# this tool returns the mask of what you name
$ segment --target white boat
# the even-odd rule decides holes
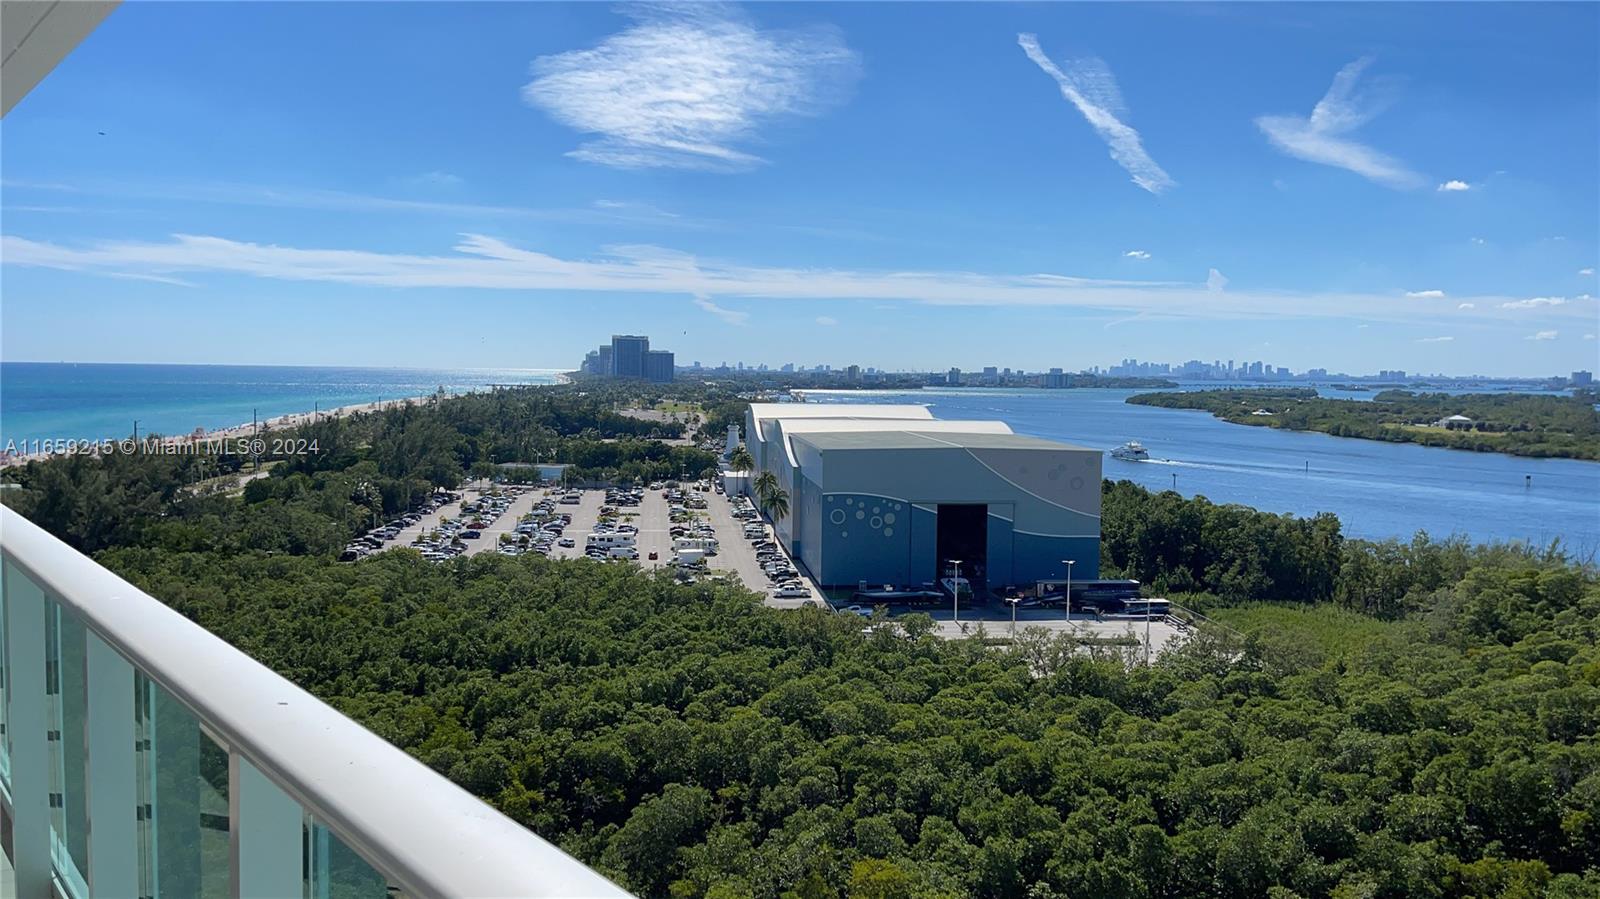
[[[1113,458],[1128,461],[1145,461],[1149,459],[1149,452],[1137,441],[1131,441],[1111,450],[1110,453]]]
[[[957,578],[948,576],[940,579],[939,583],[946,595],[953,595],[960,594],[969,597],[973,596],[971,587],[967,578],[963,577]]]

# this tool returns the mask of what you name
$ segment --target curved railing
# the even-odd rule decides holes
[[[322,896],[612,897],[626,892],[363,727],[6,508],[0,508],[3,693],[0,697],[0,786],[10,810],[17,895],[118,896]]]

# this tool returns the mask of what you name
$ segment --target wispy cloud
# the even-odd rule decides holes
[[[713,3],[667,6],[638,5],[625,8],[634,24],[593,47],[539,58],[532,65],[533,80],[521,89],[524,101],[578,132],[599,136],[567,154],[578,160],[624,169],[675,168],[720,171],[741,171],[763,162],[762,158],[736,146],[753,138],[759,125],[776,118],[816,114],[841,99],[858,75],[859,59],[833,30],[780,31],[759,29],[734,8]]]
[[[837,326],[839,322],[835,318],[828,316],[820,316],[815,319],[817,325],[830,327]]]
[[[334,190],[225,182],[84,183],[76,185],[22,181],[4,179],[0,186],[15,191],[32,191],[179,203],[210,203],[224,205],[366,213],[411,213],[471,219],[528,219],[602,225],[631,224],[662,224],[685,228],[707,227],[707,221],[691,219],[642,203],[599,199],[586,208],[516,206],[412,199]]]
[[[367,285],[401,289],[469,289],[610,295],[641,294],[693,297],[699,308],[735,324],[747,320],[749,314],[720,306],[712,300],[850,300],[874,303],[903,302],[947,306],[1047,306],[1101,310],[1156,318],[1253,319],[1353,318],[1370,321],[1428,322],[1430,314],[1421,304],[1396,304],[1392,294],[1332,293],[1309,294],[1267,289],[1225,290],[1227,279],[1214,269],[1203,282],[1095,279],[1048,273],[1014,274],[943,270],[853,270],[742,265],[652,246],[611,246],[592,256],[563,258],[482,235],[466,234],[447,252],[424,254],[254,243],[213,236],[176,235],[164,241],[108,241],[72,246],[7,235],[0,238],[0,263],[108,276],[190,278],[200,274],[240,275],[280,281]],[[1502,317],[1516,314],[1497,308],[1512,298],[1477,296],[1478,316]],[[1575,317],[1590,311],[1573,303],[1558,312]]]
[[[406,180],[411,184],[429,186],[457,186],[464,183],[464,179],[457,175],[442,171],[430,171],[412,177]]]
[[[1018,42],[1028,57],[1056,81],[1063,97],[1073,104],[1110,148],[1110,156],[1131,175],[1134,184],[1156,195],[1176,186],[1176,182],[1144,151],[1140,134],[1121,119],[1126,115],[1114,77],[1103,61],[1093,58],[1072,61],[1065,72],[1045,55],[1035,35],[1024,33],[1018,35]]]
[[[1129,250],[1122,254],[1124,258],[1131,258],[1139,260],[1147,260],[1151,258],[1151,254],[1143,250]]]
[[[1336,75],[1330,88],[1308,117],[1288,115],[1263,115],[1254,120],[1272,144],[1285,153],[1303,160],[1349,170],[1378,183],[1397,189],[1414,188],[1422,183],[1421,177],[1397,160],[1346,136],[1378,113],[1379,105],[1371,96],[1357,94],[1359,78],[1373,60],[1362,58],[1346,66]]]
[[[1486,240],[1481,237],[1471,237],[1469,241],[1475,245],[1482,245],[1486,244]]]
[[[1438,185],[1437,192],[1462,192],[1472,190],[1472,185],[1464,181],[1452,179]]]
[[[1405,292],[1405,296],[1409,298],[1430,299],[1442,298],[1446,295],[1444,291],[1435,289],[1411,291]]]
[[[1544,307],[1549,307],[1565,305],[1568,301],[1562,297],[1537,297],[1501,303],[1499,308],[1510,309],[1530,309]]]
[[[1418,343],[1439,343],[1452,342],[1455,338],[1452,336],[1438,336],[1434,337],[1427,337],[1418,339]]]
[[[1578,275],[1583,276],[1594,276],[1596,271],[1593,267],[1586,267],[1578,270]]]
[[[1559,332],[1555,330],[1543,330],[1530,335],[1524,339],[1543,341],[1557,339]]]
[[[1476,304],[1469,302],[1459,303],[1457,308],[1463,310],[1468,310],[1476,308]]]
[[[707,312],[719,318],[726,323],[734,325],[745,325],[749,318],[749,313],[720,307],[709,299],[702,296],[696,296],[693,300],[694,305]]]

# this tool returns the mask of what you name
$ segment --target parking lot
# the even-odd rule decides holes
[[[566,491],[557,489],[550,496],[557,501],[553,509],[559,514],[568,514],[572,516],[571,522],[564,530],[563,537],[573,539],[574,545],[570,547],[554,546],[550,557],[569,559],[584,558],[585,536],[593,531],[598,521],[600,508],[603,504],[604,492],[596,490]],[[559,499],[565,492],[580,492],[580,502],[575,505],[560,504]]]
[[[705,513],[713,525],[719,545],[719,555],[709,558],[711,567],[736,574],[748,589],[765,595],[765,605],[776,608],[795,608],[811,605],[828,607],[821,594],[802,570],[799,578],[812,595],[808,598],[790,598],[780,599],[772,597],[773,586],[758,562],[752,545],[744,536],[744,522],[733,517],[732,501],[724,495],[709,493],[708,508]]]

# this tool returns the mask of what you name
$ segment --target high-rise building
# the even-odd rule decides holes
[[[648,350],[645,355],[643,372],[645,380],[655,383],[670,383],[674,381],[675,373],[674,352],[662,350]]]
[[[961,385],[961,370],[953,366],[948,372],[946,382],[948,385],[957,386]]]
[[[613,349],[610,344],[599,346],[596,355],[596,369],[594,374],[604,377],[609,377],[615,374],[613,366]]]
[[[649,337],[633,335],[613,335],[611,342],[612,352],[612,374],[616,377],[622,378],[641,379],[645,377],[645,357],[649,350]]]
[[[1580,370],[1572,372],[1570,379],[1573,386],[1582,387],[1591,386],[1594,382],[1592,372],[1585,370]]]

